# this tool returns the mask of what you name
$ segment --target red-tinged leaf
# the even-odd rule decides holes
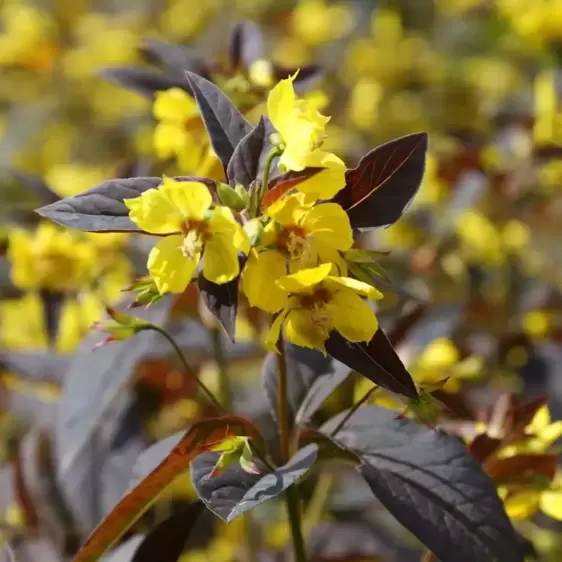
[[[362,158],[357,167],[346,171],[346,186],[335,196],[334,201],[342,206],[347,211],[353,228],[369,228],[390,225],[399,219],[415,195],[422,181],[425,168],[425,158],[427,147],[427,133],[417,133],[393,140],[374,149]]]
[[[485,463],[484,467],[488,475],[498,484],[523,484],[527,483],[533,479],[535,475],[540,474],[544,475],[550,482],[554,478],[558,464],[558,459],[556,454],[520,454],[515,456],[499,459],[494,459],[490,462]]]
[[[481,463],[485,462],[493,453],[495,453],[501,444],[501,440],[493,438],[484,433],[475,437],[468,447],[471,454]]]
[[[546,395],[541,395],[528,401],[517,404],[514,408],[512,413],[513,419],[513,425],[515,429],[524,429],[532,420],[539,409],[547,403]]]
[[[189,468],[189,463],[205,450],[206,445],[223,437],[227,428],[231,431],[251,437],[261,444],[261,437],[256,427],[247,419],[231,416],[202,421],[195,423],[161,463],[135,487],[127,493],[92,533],[75,557],[73,562],[93,562],[99,559],[146,511],[156,500],[176,477]]]
[[[300,172],[289,172],[277,177],[269,183],[269,187],[262,200],[262,210],[266,210],[267,208],[293,189],[300,183],[312,177],[321,171],[324,168],[308,168]]]

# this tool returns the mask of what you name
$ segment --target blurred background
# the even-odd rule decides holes
[[[206,76],[226,91],[251,122],[257,120],[270,86],[300,67],[299,91],[331,118],[325,145],[352,166],[371,148],[403,135],[425,130],[430,135],[425,177],[412,206],[394,226],[363,235],[365,245],[381,252],[379,319],[417,382],[437,392],[445,405],[439,420],[470,444],[478,433],[492,434],[522,404],[534,404],[533,441],[523,443],[524,450],[558,457],[562,412],[562,0],[301,0],[0,0],[0,463],[0,539],[6,559],[47,562],[69,559],[90,531],[135,481],[148,473],[174,444],[168,440],[148,448],[210,413],[195,397],[195,384],[176,365],[165,341],[148,335],[90,352],[104,336],[90,328],[105,317],[104,307],[127,302],[123,290],[145,272],[146,254],[153,242],[147,237],[72,232],[40,220],[34,209],[115,178],[193,174],[221,178],[222,171],[209,147],[182,72],[188,69]],[[275,432],[261,379],[263,318],[242,304],[236,346],[226,341],[202,309],[196,291],[189,290],[174,301],[163,300],[142,313],[174,334],[197,374],[239,412]],[[353,560],[419,560],[419,545],[365,494],[364,484],[344,469],[327,479],[312,521],[311,547],[320,561],[346,556],[345,545],[365,544],[365,552]],[[562,560],[562,477],[532,468],[530,480],[498,482],[498,489],[525,544],[541,560]],[[194,544],[189,544],[181,562],[238,560],[247,536],[248,520],[225,526],[206,513]],[[188,475],[177,481],[107,560],[129,562],[144,533],[181,503],[195,498]],[[252,532],[265,552],[259,560],[274,560],[289,536],[283,511],[269,506]],[[371,383],[350,376],[316,415],[320,422],[363,395]],[[395,398],[377,393],[378,404],[401,409]]]

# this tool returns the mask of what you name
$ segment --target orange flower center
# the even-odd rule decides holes
[[[311,257],[312,251],[310,243],[307,237],[307,233],[302,227],[296,226],[283,227],[277,237],[276,246],[279,251],[287,255],[292,259],[297,260],[307,260]]]
[[[202,252],[205,242],[209,240],[211,236],[208,225],[205,221],[193,220],[186,220],[181,226],[181,230],[184,235],[184,241],[181,249],[183,254],[186,258],[193,259]]]

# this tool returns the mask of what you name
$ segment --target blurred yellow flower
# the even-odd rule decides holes
[[[291,21],[293,33],[304,42],[313,45],[320,45],[326,43],[344,35],[349,32],[353,25],[353,14],[349,5],[342,3],[329,3],[324,0],[304,0],[299,2],[293,11]]]

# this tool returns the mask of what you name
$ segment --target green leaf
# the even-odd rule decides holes
[[[138,197],[147,190],[157,188],[162,182],[162,178],[156,177],[141,177],[135,178],[109,180],[78,195],[66,198],[41,208],[35,211],[40,215],[60,225],[84,231],[99,232],[121,232],[125,231],[142,232],[137,225],[130,220],[129,211],[122,200]],[[181,181],[198,181],[204,183],[213,191],[215,183],[207,178],[181,176],[174,179]]]
[[[226,170],[235,149],[242,139],[251,131],[252,127],[230,100],[219,88],[204,78],[187,70],[186,75],[199,109],[213,148]]]
[[[358,410],[333,438],[361,456],[364,462],[359,471],[375,495],[395,518],[420,540],[442,561],[471,562],[522,562],[523,558],[517,538],[491,480],[459,440],[438,430],[432,430],[407,419],[397,419],[396,412],[375,406],[367,406]],[[342,413],[323,426],[321,431],[330,435],[347,413]]]
[[[264,475],[265,467],[257,461],[257,467],[262,471],[262,475],[251,474],[246,472],[238,465],[232,465],[216,478],[210,478],[209,476],[216,462],[217,455],[212,453],[206,453],[196,458],[191,464],[191,473],[194,486],[202,500],[212,512],[225,522],[229,522],[262,503],[275,498],[308,472],[316,462],[318,451],[316,444],[311,444],[297,452],[288,463]]]

